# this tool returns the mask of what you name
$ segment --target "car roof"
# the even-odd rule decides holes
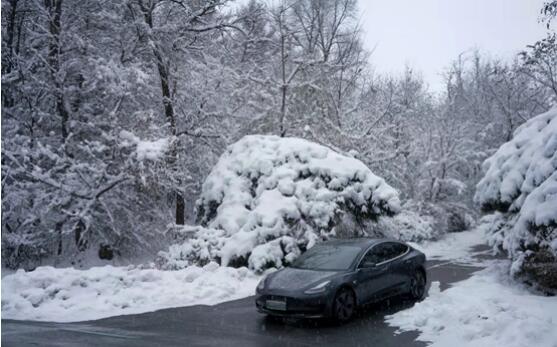
[[[357,246],[363,248],[367,248],[371,246],[385,241],[403,243],[399,241],[394,239],[388,238],[367,238],[361,237],[363,238],[340,239],[335,239],[321,243],[321,244],[326,245],[338,245]]]

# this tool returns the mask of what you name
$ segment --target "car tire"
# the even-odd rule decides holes
[[[421,270],[417,270],[413,275],[410,281],[409,293],[410,297],[414,300],[420,300],[424,297],[426,289],[426,278],[424,272]]]
[[[349,321],[353,316],[355,312],[356,308],[356,300],[354,292],[348,288],[341,288],[335,296],[333,304],[333,317],[337,323],[343,323]]]

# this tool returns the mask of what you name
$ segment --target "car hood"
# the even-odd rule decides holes
[[[337,272],[331,271],[320,271],[291,268],[286,268],[276,272],[270,276],[267,282],[267,288],[273,290],[273,289],[286,290],[298,290],[303,289],[312,284],[321,280],[324,280],[338,273]]]

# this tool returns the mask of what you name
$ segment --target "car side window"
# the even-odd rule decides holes
[[[409,247],[401,243],[392,243],[393,251],[393,257],[399,256],[407,252],[408,248]]]
[[[391,242],[386,242],[377,245],[368,251],[360,263],[360,267],[365,267],[371,264],[377,264],[394,258],[401,255],[407,251],[407,246],[399,243]]]
[[[409,248],[405,245],[397,242],[390,242],[385,244],[388,250],[387,252],[388,254],[386,260],[390,259],[395,258],[405,253],[408,249]]]
[[[368,267],[372,264],[376,264],[378,259],[377,252],[374,252],[374,249],[372,249],[368,251],[362,259],[360,263],[359,267]]]
[[[367,252],[362,261],[360,266],[366,267],[369,264],[375,264],[380,263],[388,259],[389,253],[389,247],[386,246],[388,245],[384,243],[375,246]]]

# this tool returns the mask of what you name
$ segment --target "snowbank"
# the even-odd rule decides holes
[[[412,308],[387,316],[387,321],[390,325],[398,327],[400,331],[420,330],[418,340],[434,342],[431,346],[498,346],[517,347],[528,346],[551,347],[557,346],[557,302],[554,297],[535,296],[525,289],[505,282],[508,277],[503,274],[509,265],[499,263],[485,269],[466,280],[455,284],[441,293],[438,282],[432,283],[428,297],[423,301],[415,304]]]
[[[228,147],[204,182],[198,205],[198,220],[202,226],[188,245],[181,246],[179,251],[183,258],[203,263],[212,259],[219,260],[223,265],[242,266],[246,265],[258,271],[273,266],[277,267],[292,260],[318,240],[334,236],[336,232],[335,227],[348,214],[358,221],[372,220],[382,215],[392,215],[400,211],[398,193],[383,180],[375,175],[359,160],[339,154],[326,147],[302,139],[255,135],[245,137]]]
[[[502,213],[497,215],[498,223],[492,223],[493,228],[489,232],[492,244],[509,252],[514,262],[512,268],[514,274],[524,273],[524,267],[528,264],[542,268],[541,273],[552,271],[554,280],[550,287],[557,289],[557,144],[557,107],[548,112],[531,119],[517,129],[512,140],[502,145],[497,152],[484,163],[485,177],[478,183],[475,199],[485,211],[498,211]],[[543,257],[537,257],[537,253],[543,253]]]
[[[142,269],[130,267],[116,267],[108,266],[92,268],[88,270],[78,270],[71,268],[40,267],[31,272],[19,270],[2,278],[2,318],[65,322],[90,320],[119,315],[141,313],[166,308],[202,304],[211,305],[252,295],[260,278],[245,268],[235,268],[222,267],[212,262],[203,267],[192,266],[178,271],[163,271],[155,269]]]

